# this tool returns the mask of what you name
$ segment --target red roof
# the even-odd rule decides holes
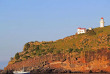
[[[100,18],[103,19],[103,17]]]
[[[87,29],[85,28],[80,28],[80,27],[77,29]]]

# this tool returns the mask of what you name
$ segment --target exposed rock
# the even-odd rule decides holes
[[[0,73],[1,74],[13,74],[13,70],[5,70],[1,72]]]

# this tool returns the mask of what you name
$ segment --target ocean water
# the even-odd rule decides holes
[[[8,64],[8,61],[2,61],[4,62],[0,62],[0,69],[4,69],[4,66],[5,68]]]

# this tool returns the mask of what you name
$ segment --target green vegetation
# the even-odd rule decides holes
[[[53,53],[53,48],[49,49],[47,49],[48,54],[49,53]]]
[[[15,55],[15,59],[18,60],[20,58],[19,53],[16,53]]]
[[[28,59],[30,56],[26,56],[22,57]]]
[[[30,52],[26,51],[25,54],[28,54]]]
[[[56,53],[59,54],[62,52],[59,50],[57,50]]]
[[[70,47],[67,51],[67,52],[72,53],[73,49],[71,48]]]
[[[29,42],[28,44],[27,42],[25,45],[24,51],[28,50],[28,49],[30,46]]]
[[[95,30],[88,30],[87,33],[88,35],[93,36],[91,35],[95,35],[97,34],[93,31]]]
[[[80,52],[83,51],[83,48],[79,48],[81,49],[75,49],[74,52],[82,53]]]
[[[36,45],[35,48],[37,50],[39,50],[39,45]]]

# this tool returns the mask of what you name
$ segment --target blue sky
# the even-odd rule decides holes
[[[31,41],[51,41],[51,40],[55,41],[55,40],[63,38],[67,36],[74,35],[76,32],[78,27],[86,28],[93,27],[91,28],[99,27],[100,24],[99,23],[101,17],[104,17],[106,27],[108,25],[110,25],[110,0],[0,0],[0,68],[1,68],[5,67],[10,59],[10,57],[13,57],[17,52],[21,52],[23,49],[24,44]]]

